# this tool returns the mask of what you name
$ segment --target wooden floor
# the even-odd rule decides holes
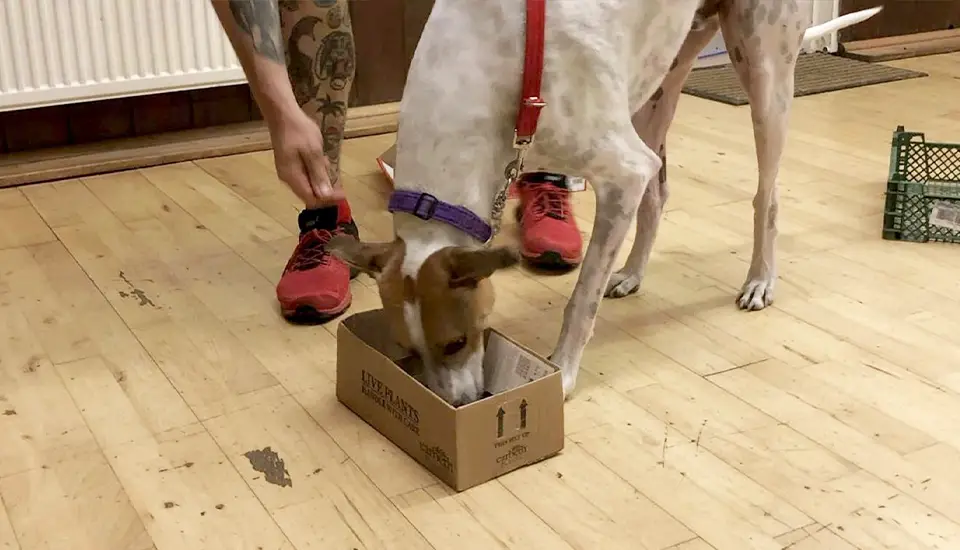
[[[749,111],[684,95],[670,140],[671,199],[641,295],[605,303],[583,363],[578,391],[566,408],[567,445],[563,454],[457,496],[334,400],[335,327],[290,327],[278,316],[273,287],[295,242],[297,202],[275,179],[270,153],[249,154],[0,191],[0,549],[139,550],[568,549],[960,549],[960,245],[900,244],[879,239],[891,131],[900,123],[935,140],[960,142],[960,53],[894,63],[931,72],[931,77],[797,99],[781,177],[780,279],[775,307],[751,314],[736,310],[733,299],[749,265],[755,168]],[[548,278],[518,270],[497,275],[497,326],[541,351],[551,350],[576,273]],[[346,182],[364,237],[387,240],[392,232],[374,157],[392,142],[392,135],[350,141],[345,147]],[[246,455],[268,447],[283,460],[293,486],[269,484]],[[380,306],[370,278],[354,281],[354,311]],[[589,230],[594,212],[591,193],[576,195],[581,228]]]

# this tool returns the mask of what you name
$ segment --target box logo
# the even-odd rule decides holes
[[[421,441],[419,444],[420,449],[426,457],[450,473],[454,473],[453,462],[443,449],[438,446],[429,446]]]
[[[370,399],[392,415],[413,433],[419,436],[419,411],[400,396],[395,393],[392,389],[366,370],[362,370],[361,387],[363,395]]]
[[[512,447],[505,453],[497,457],[496,461],[499,466],[505,467],[519,460],[522,460],[528,449],[525,445],[517,444]]]

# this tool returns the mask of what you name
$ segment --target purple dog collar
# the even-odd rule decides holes
[[[423,220],[434,219],[448,224],[470,235],[484,243],[488,242],[493,236],[491,226],[484,220],[468,209],[461,206],[448,204],[427,193],[401,190],[396,190],[391,194],[387,208],[391,212],[404,212],[415,216]]]

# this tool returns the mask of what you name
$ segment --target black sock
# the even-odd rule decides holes
[[[336,228],[339,214],[337,205],[332,205],[324,207],[312,209],[305,209],[301,211],[298,217],[298,224],[302,235],[314,229],[333,231]]]

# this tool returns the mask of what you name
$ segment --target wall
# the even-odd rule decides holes
[[[257,120],[261,117],[231,48],[207,0],[39,0],[0,0],[0,153],[25,151]],[[433,0],[350,0],[357,54],[357,75],[348,106],[359,107],[399,101],[409,64]],[[19,42],[23,47],[5,47],[32,35],[31,43]],[[64,9],[53,10],[54,2],[64,2]]]
[[[0,112],[31,108],[241,84],[247,80],[208,0],[5,0],[0,3]],[[433,0],[348,0],[354,25],[357,55],[357,80],[351,100],[352,106],[371,105],[399,100],[409,62]]]
[[[352,96],[352,105],[372,105],[400,101],[410,63],[416,46],[433,4],[433,0],[350,0],[357,54],[356,78]]]
[[[960,0],[840,0],[840,13],[844,14],[881,5],[885,8],[871,19],[857,25],[840,31],[840,40],[844,42],[950,29],[960,27]]]

